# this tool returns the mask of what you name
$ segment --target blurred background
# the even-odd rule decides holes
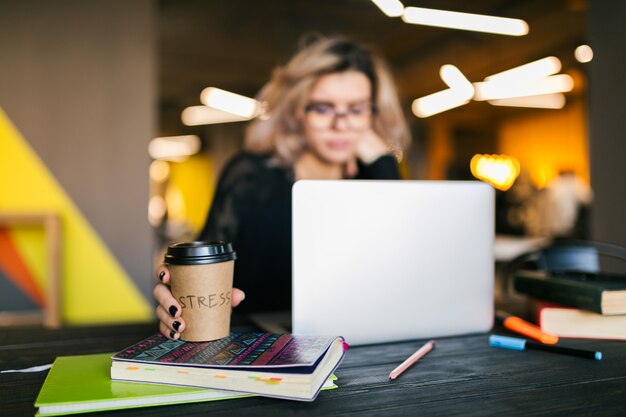
[[[50,292],[50,273],[42,265],[58,262],[60,317],[65,324],[147,320],[151,314],[152,269],[165,243],[192,238],[203,224],[221,166],[242,146],[245,119],[201,108],[200,92],[211,86],[253,98],[276,66],[281,65],[308,39],[317,35],[345,35],[373,46],[390,62],[413,135],[413,143],[400,162],[405,179],[484,180],[497,188],[496,227],[497,235],[534,239],[571,236],[626,245],[624,181],[626,176],[623,101],[625,93],[625,3],[594,0],[485,0],[470,2],[439,0],[402,0],[401,5],[521,19],[528,25],[528,34],[514,36],[411,24],[369,0],[246,0],[20,1],[0,1],[0,223],[0,311],[20,312],[43,307]],[[443,65],[472,87],[470,96],[434,108],[426,106],[432,94],[452,87]],[[489,77],[539,60],[549,71],[524,80],[520,70],[512,71],[495,94],[488,91]],[[45,221],[24,221],[24,215],[60,218],[61,232],[52,255]],[[504,92],[506,86],[538,87],[531,92]]]

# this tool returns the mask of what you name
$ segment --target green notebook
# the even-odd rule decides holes
[[[104,354],[61,357],[56,358],[34,405],[40,409],[36,415],[45,415],[49,416],[98,411],[192,402],[206,401],[249,396],[238,393],[210,390],[199,388],[164,385],[114,381],[110,379],[111,354]]]
[[[110,375],[112,353],[91,355],[57,357],[35,402],[35,406],[39,408],[37,416],[51,416],[120,409],[217,400],[248,397],[252,395],[201,388],[130,382],[112,381]],[[330,379],[325,385],[327,389],[336,387]]]

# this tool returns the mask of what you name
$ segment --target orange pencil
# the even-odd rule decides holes
[[[539,327],[520,318],[500,310],[496,310],[496,318],[501,321],[504,327],[510,330],[521,334],[546,344],[556,344],[560,338],[556,335],[542,331]]]

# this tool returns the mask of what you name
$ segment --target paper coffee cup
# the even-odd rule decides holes
[[[169,246],[164,259],[170,271],[170,282],[172,294],[182,308],[182,317],[186,325],[184,330],[179,339],[187,341],[209,341],[218,339],[228,336],[230,332],[231,306],[231,298],[233,282],[234,262],[236,254],[230,243],[219,241],[214,242],[190,242],[176,243]]]

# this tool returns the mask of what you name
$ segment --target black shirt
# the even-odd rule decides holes
[[[212,205],[204,227],[199,236],[199,240],[223,240],[231,242],[237,254],[234,277],[234,286],[246,292],[246,300],[237,308],[237,312],[250,312],[278,310],[289,310],[291,306],[291,271],[292,187],[294,183],[293,168],[272,165],[268,156],[243,152],[237,155],[227,163],[219,179]],[[384,155],[368,166],[360,164],[356,179],[401,179],[394,159],[391,155]]]

